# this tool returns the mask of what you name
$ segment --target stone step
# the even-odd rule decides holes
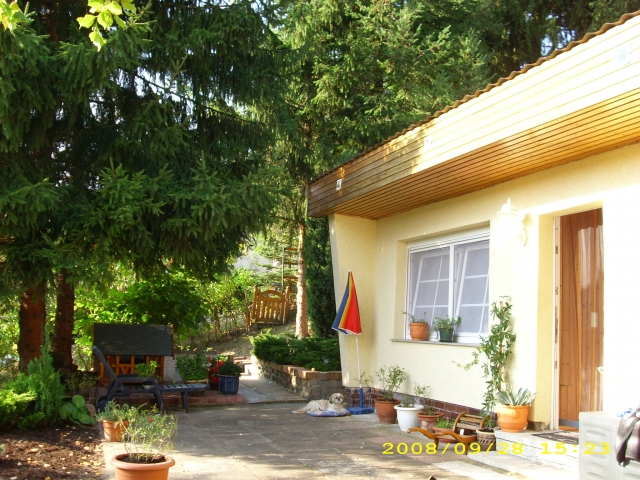
[[[526,431],[517,433],[509,433],[499,430],[495,430],[497,450],[506,454],[496,454],[503,457],[509,456],[514,456],[559,468],[577,471],[579,462],[579,446],[538,437],[532,434],[541,432]]]
[[[497,452],[486,452],[478,454],[468,455],[468,459],[486,465],[520,475],[533,480],[579,480],[577,464],[575,469],[560,468],[516,455],[504,455]]]

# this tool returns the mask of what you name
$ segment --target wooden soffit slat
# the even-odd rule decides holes
[[[508,137],[422,170],[416,168],[420,142],[410,139],[387,149],[378,150],[368,157],[356,159],[360,165],[349,164],[351,171],[361,169],[361,174],[350,180],[348,187],[340,191],[335,191],[335,178],[341,178],[341,172],[337,169],[334,174],[312,183],[308,189],[309,215],[318,217],[336,213],[373,219],[383,218],[425,205],[473,192],[520,177],[640,141],[640,88],[626,93],[557,119]]]

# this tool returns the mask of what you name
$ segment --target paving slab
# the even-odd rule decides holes
[[[489,466],[481,467],[454,453],[431,455],[408,452],[404,454],[397,453],[397,445],[405,442],[410,450],[413,444],[424,446],[425,440],[400,432],[398,425],[385,425],[378,423],[374,415],[364,415],[336,418],[318,418],[292,413],[297,403],[264,403],[209,407],[194,407],[189,414],[178,411],[171,411],[178,419],[178,435],[173,456],[177,463],[170,471],[170,480],[192,480],[209,479],[258,480],[298,478],[346,478],[352,480],[378,478],[428,478],[432,475],[439,480],[482,480],[503,474]],[[124,452],[123,444],[104,442],[105,461],[116,453]],[[114,469],[109,465],[101,478],[114,479]],[[394,446],[392,455],[384,455],[385,442]],[[510,478],[525,478],[510,473]]]

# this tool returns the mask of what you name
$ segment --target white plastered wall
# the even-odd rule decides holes
[[[635,300],[640,293],[640,213],[640,146],[633,145],[501,184],[478,192],[419,208],[377,221],[337,215],[330,216],[333,264],[337,303],[342,299],[348,270],[354,271],[363,329],[360,344],[362,369],[370,375],[384,365],[398,364],[408,370],[409,378],[401,390],[410,393],[415,383],[430,385],[429,396],[441,401],[480,408],[484,385],[479,366],[467,371],[456,365],[471,361],[472,347],[391,341],[403,337],[406,282],[407,242],[481,226],[490,227],[490,300],[496,300],[503,295],[511,296],[514,328],[518,337],[509,377],[516,387],[524,386],[538,393],[529,419],[545,423],[550,422],[553,399],[554,216],[603,207],[604,222],[605,302],[604,367],[612,379],[605,380],[604,409],[612,410],[640,402],[640,377],[634,373],[640,332],[640,320],[636,318]],[[525,216],[524,223],[529,236],[524,247],[517,240],[501,238],[496,213],[509,197]],[[355,359],[355,338],[341,336],[342,366],[346,385],[357,386],[357,367]]]

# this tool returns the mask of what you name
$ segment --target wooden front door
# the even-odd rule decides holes
[[[602,208],[585,212],[560,217],[559,280],[559,316],[558,320],[559,346],[559,427],[578,428],[579,411],[597,411],[602,409],[602,384],[597,368],[602,365],[604,324],[603,295],[604,278],[603,263],[603,231]]]

